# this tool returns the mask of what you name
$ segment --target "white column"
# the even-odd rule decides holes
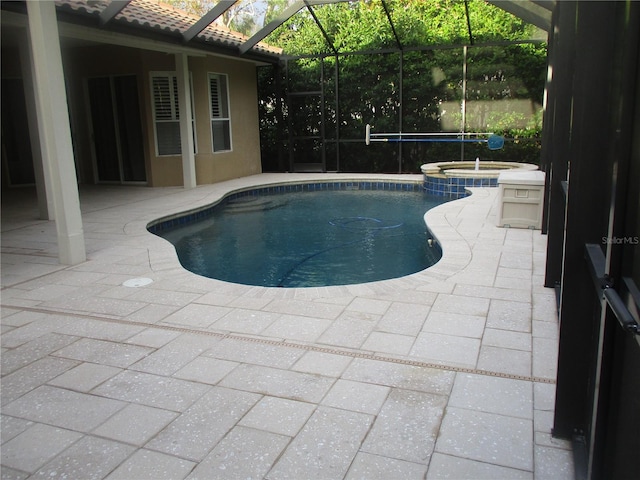
[[[47,193],[52,191],[51,180],[48,170],[44,168],[42,156],[38,129],[35,92],[35,87],[32,73],[34,69],[31,52],[30,40],[25,31],[24,39],[21,37],[19,48],[27,115],[29,134],[38,202],[39,214],[39,218],[45,220],[54,220],[54,208],[52,196]]]
[[[57,232],[60,264],[73,265],[86,261],[86,255],[72,142],[56,14],[54,2],[28,0],[27,5],[28,20],[36,103],[37,119],[41,150],[44,167],[50,175],[52,191],[48,193],[53,199],[55,220]]]
[[[175,54],[175,59],[178,88],[178,98],[180,109],[180,130],[184,188],[195,188],[197,184],[196,179],[194,148],[193,136],[191,95],[190,91],[191,89],[188,65],[188,56],[185,54]]]

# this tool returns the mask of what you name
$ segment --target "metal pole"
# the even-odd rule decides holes
[[[294,145],[292,129],[292,119],[291,119],[293,111],[291,107],[291,92],[290,71],[289,60],[285,60],[285,70],[286,78],[285,76],[286,88],[287,115],[288,135],[289,143],[288,147],[289,153],[289,172],[294,172]]]
[[[334,86],[335,102],[336,136],[336,169],[339,173],[340,169],[340,115],[339,92],[339,57],[336,53],[335,58]]]
[[[399,113],[400,135],[402,135],[403,125],[403,52],[401,49],[399,60]],[[402,169],[403,159],[402,155],[403,149],[401,142],[398,146],[398,174],[402,173]]]
[[[321,123],[320,127],[321,143],[321,152],[322,172],[326,174],[326,143],[325,120],[325,92],[324,69],[324,57],[320,57],[320,62],[320,111]]]
[[[463,136],[464,136],[466,120],[466,94],[467,88],[466,84],[467,74],[467,48],[466,44],[463,48],[463,75],[462,98],[462,103],[461,108],[462,118],[461,131]],[[461,143],[461,156],[460,160],[464,160],[464,143]]]

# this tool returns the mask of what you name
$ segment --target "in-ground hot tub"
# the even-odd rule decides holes
[[[445,196],[452,198],[460,198],[468,195],[467,187],[497,187],[499,174],[505,170],[514,171],[530,171],[537,170],[538,166],[526,163],[497,161],[451,161],[449,162],[439,162],[424,164],[420,167],[424,177],[424,186],[426,193]]]

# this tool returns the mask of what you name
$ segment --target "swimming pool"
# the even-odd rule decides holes
[[[440,196],[425,194],[420,184],[355,183],[329,183],[254,190],[232,194],[216,205],[200,212],[154,224],[148,230],[172,242],[183,267],[199,275],[239,284],[273,287],[312,287],[364,283],[399,277],[418,272],[436,263],[442,256],[441,248],[433,241],[424,221],[424,215],[427,210],[446,201]]]

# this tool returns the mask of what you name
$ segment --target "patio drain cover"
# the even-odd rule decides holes
[[[124,282],[122,285],[128,287],[140,287],[145,286],[150,284],[154,281],[153,280],[149,278],[133,278],[135,279],[130,279]]]

